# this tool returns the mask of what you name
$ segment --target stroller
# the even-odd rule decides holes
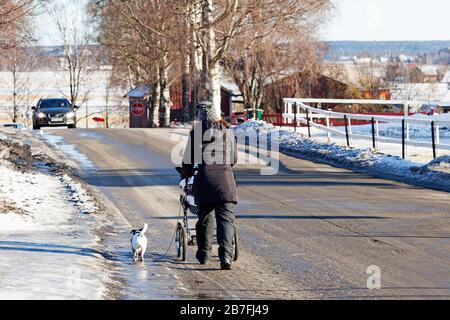
[[[191,219],[195,219],[199,212],[199,208],[196,206],[195,201],[193,188],[195,177],[197,173],[196,170],[193,177],[185,177],[182,172],[182,168],[178,167],[176,169],[180,176],[179,186],[181,191],[180,198],[180,203],[183,210],[183,222],[178,222],[176,228],[175,245],[177,257],[184,261],[187,259],[187,250],[189,246],[196,246],[196,235],[193,233],[196,231],[195,227],[191,229],[189,222]],[[233,242],[233,260],[237,262],[239,253],[238,246],[238,240],[236,228],[235,227]],[[217,244],[217,237],[215,233],[214,237]]]

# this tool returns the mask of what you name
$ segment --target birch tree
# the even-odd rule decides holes
[[[305,27],[313,17],[331,7],[331,2],[327,0],[285,0],[281,1],[265,0],[190,0],[191,9],[185,15],[193,29],[195,36],[191,46],[201,48],[200,90],[199,94],[201,99],[211,101],[219,117],[220,116],[221,92],[221,70],[220,65],[233,50],[243,52],[246,56],[253,48],[262,48],[269,37],[278,42],[286,41],[284,35],[295,33],[299,35],[299,31],[306,33],[312,30]],[[265,55],[261,53],[252,56],[249,62],[256,62],[256,56]],[[178,6],[178,9],[184,10],[185,6]],[[244,46],[245,50],[241,51],[240,47]]]
[[[151,126],[168,126],[170,119],[170,108],[171,104],[170,93],[170,87],[173,82],[171,75],[176,58],[173,53],[173,48],[179,44],[172,40],[178,36],[172,31],[176,22],[174,15],[167,6],[167,1],[159,0],[155,1],[133,0],[128,1],[110,0],[92,2],[91,7],[100,21],[100,41],[105,47],[115,66],[115,71],[124,74],[128,74],[132,88],[145,85],[151,89],[150,96]]]
[[[260,105],[263,83],[275,73],[281,74],[287,66],[272,68],[271,64],[277,59],[287,61],[285,50],[292,47],[292,42],[304,40],[315,29],[310,26],[316,26],[322,13],[331,7],[331,0],[157,0],[153,1],[135,0],[124,1],[116,0],[93,0],[94,7],[100,8],[102,42],[110,49],[125,75],[127,69],[139,83],[146,83],[153,89],[151,94],[153,105],[159,104],[166,113],[170,104],[170,85],[181,77],[183,101],[183,120],[190,118],[196,113],[195,107],[198,100],[207,100],[212,102],[219,117],[221,112],[221,84],[224,65],[239,67],[239,63],[246,61],[248,69],[238,77],[254,83],[243,83],[241,87],[253,107]],[[259,69],[252,70],[254,62]],[[189,97],[192,102],[188,109]],[[296,40],[297,35],[303,36]],[[168,116],[163,117],[167,122]],[[158,109],[155,105],[153,111]],[[157,118],[155,112],[153,118]]]

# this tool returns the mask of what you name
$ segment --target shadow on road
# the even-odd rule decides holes
[[[267,220],[376,220],[389,219],[385,217],[367,216],[304,216],[282,215],[236,215],[236,219],[246,220],[244,219]],[[153,217],[150,219],[157,220],[179,220],[180,217],[173,216],[171,217]]]
[[[18,251],[40,253],[65,254],[63,255],[75,255],[91,257],[96,257],[100,256],[105,257],[104,253],[94,249],[69,246],[40,243],[28,242],[2,241],[0,241],[0,251]]]
[[[238,185],[245,186],[294,186],[301,187],[354,186],[384,188],[398,188],[397,185],[387,182],[372,182],[364,180],[364,176],[355,175],[351,173],[341,173],[335,172],[329,173],[305,171],[293,174],[278,174],[274,176],[261,176],[259,170],[245,170],[235,169]],[[136,168],[138,169],[98,170],[83,178],[88,184],[99,187],[114,187],[118,188],[129,187],[164,186],[176,186],[178,183],[179,176],[174,169],[161,168],[155,169],[148,169]]]

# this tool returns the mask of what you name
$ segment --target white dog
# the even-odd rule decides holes
[[[147,240],[146,233],[148,229],[148,225],[149,224],[145,223],[143,228],[138,230],[132,230],[131,233],[132,234],[131,245],[133,253],[133,258],[135,263],[139,260],[144,263],[144,256],[147,249]]]

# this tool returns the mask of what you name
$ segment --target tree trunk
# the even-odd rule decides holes
[[[107,111],[105,119],[105,126],[108,130],[109,126],[109,108],[107,108]]]
[[[157,74],[157,78],[154,86],[153,87],[152,111],[152,123],[151,127],[155,128],[160,126],[159,115],[160,104],[161,94],[161,87],[159,73],[159,68],[157,68],[158,70],[156,74]]]
[[[195,31],[200,29],[202,25],[202,3],[198,1],[199,2],[189,3],[189,10],[190,19],[189,28],[189,53],[191,81],[191,98],[189,112],[189,117],[191,121],[195,120],[197,113],[197,106],[199,99],[199,88],[202,81],[203,53],[202,47],[200,43],[199,34]]]
[[[220,80],[219,76],[218,65],[214,65],[205,73],[206,79],[206,84],[207,100],[212,102],[215,111],[218,117],[221,117],[221,91]]]
[[[109,108],[109,104],[107,101],[105,108],[105,128],[109,129],[109,114],[110,116]]]
[[[198,93],[198,71],[194,69],[191,75],[191,99],[189,111],[189,117],[192,122],[195,118],[197,114]]]
[[[261,87],[260,86],[257,92],[255,106],[256,104],[256,109],[261,109],[261,106],[263,98],[263,88]]]
[[[84,116],[86,116],[85,120],[86,128],[89,128],[88,115],[89,114],[88,107],[87,103],[86,102],[85,109],[86,115]]]
[[[17,100],[17,74],[15,70],[14,69],[13,76],[13,117],[12,122],[15,123],[17,122],[17,115],[18,111]]]
[[[189,98],[190,92],[190,77],[189,73],[190,69],[190,59],[189,54],[187,50],[186,49],[183,53],[184,62],[183,64],[182,87],[182,122],[189,122],[190,120],[190,105],[189,101],[190,97]]]
[[[221,93],[219,73],[219,64],[214,59],[216,52],[216,37],[213,22],[213,0],[203,0],[203,7],[202,22],[204,29],[203,35],[204,39],[205,49],[203,60],[202,85],[202,99],[212,102],[215,111],[218,117],[221,117]]]
[[[189,122],[191,118],[190,115],[190,77],[191,57],[190,50],[192,42],[191,41],[191,27],[190,23],[186,19],[183,25],[186,30],[187,37],[185,37],[181,54],[182,58],[182,119],[182,123]],[[186,10],[191,14],[190,4],[188,3],[186,6]]]
[[[160,110],[161,114],[161,127],[169,127],[170,123],[170,109],[171,105],[170,94],[169,82],[168,69],[164,66],[161,70],[160,80],[161,88]],[[164,62],[167,62],[167,53],[164,53]]]

